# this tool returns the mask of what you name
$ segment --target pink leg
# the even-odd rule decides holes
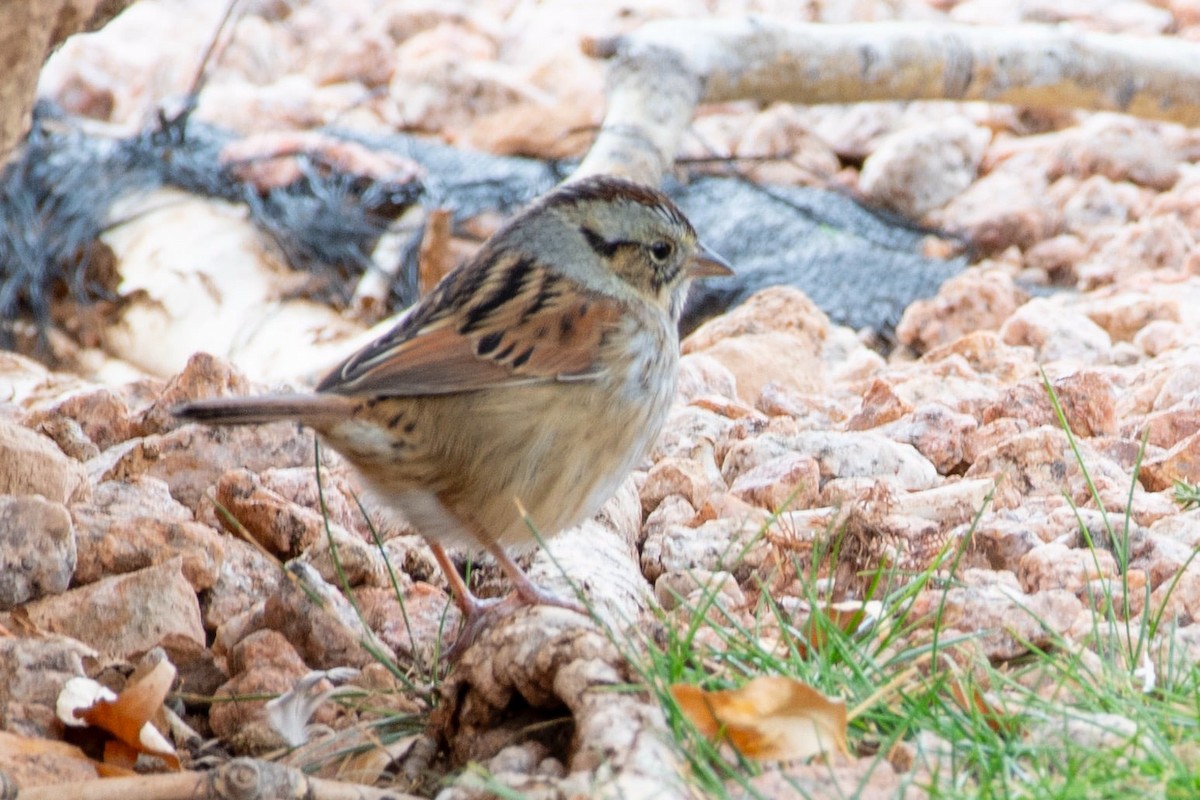
[[[532,581],[502,547],[494,543],[485,545],[489,553],[496,559],[497,563],[513,584],[515,596],[519,601],[518,605],[546,605],[560,607],[586,614],[586,610],[576,601],[564,599],[542,588]]]
[[[465,617],[469,617],[479,612],[481,606],[486,605],[473,595],[458,572],[445,550],[440,544],[431,540],[426,541],[446,579],[452,596],[457,606]]]
[[[457,570],[443,547],[432,540],[426,540],[449,585],[453,599],[463,615],[463,623],[453,644],[445,653],[446,659],[451,662],[457,661],[482,630],[489,616],[489,611],[493,610],[502,601],[479,599],[471,592]]]

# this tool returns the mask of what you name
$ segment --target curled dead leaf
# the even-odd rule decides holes
[[[93,680],[86,678],[71,678],[60,693],[56,706],[58,718],[66,724],[78,727],[84,725],[102,729],[116,738],[105,743],[105,762],[130,769],[141,752],[161,758],[172,769],[180,769],[180,764],[173,745],[156,728],[153,721],[162,709],[163,703],[176,675],[175,667],[164,658],[138,680],[132,680],[120,694],[116,695]]]
[[[830,625],[846,634],[852,634],[874,625],[882,617],[882,604],[877,601],[851,600],[826,604],[821,614],[810,611],[799,614],[794,625],[802,637],[795,642],[801,656],[806,657],[812,652],[820,652],[828,643]]]
[[[753,679],[740,689],[721,691],[706,691],[692,685],[678,684],[671,686],[671,692],[684,715],[708,738],[727,740],[741,755],[761,760],[794,760],[837,752],[847,754],[847,713],[843,702],[828,698],[803,682],[782,676],[766,676]]]

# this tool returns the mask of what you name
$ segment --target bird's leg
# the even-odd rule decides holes
[[[435,541],[427,540],[428,545],[447,580],[452,596],[463,617],[463,623],[453,645],[446,651],[445,656],[450,662],[457,661],[483,628],[490,610],[495,608],[501,601],[480,599],[472,593],[459,573],[443,547]]]
[[[499,544],[486,541],[485,546],[487,550],[495,559],[502,570],[513,584],[515,597],[521,605],[546,605],[559,607],[587,614],[587,612],[577,601],[564,599],[535,584]]]
[[[469,618],[482,612],[482,610],[488,606],[471,592],[443,547],[439,543],[427,539],[427,544],[432,552],[448,583],[452,597],[465,618]]]

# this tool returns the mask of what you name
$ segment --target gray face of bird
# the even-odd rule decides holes
[[[566,264],[564,271],[586,285],[634,300],[653,303],[666,311],[677,321],[681,312],[691,278],[712,275],[728,275],[732,272],[723,260],[703,247],[691,225],[676,206],[664,194],[637,184],[609,179],[565,186],[547,197],[543,204],[531,213],[543,213],[548,223],[553,218],[563,227],[556,237],[570,242],[569,251],[585,254],[584,262],[593,265],[585,271]]]

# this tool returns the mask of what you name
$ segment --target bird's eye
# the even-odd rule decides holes
[[[664,240],[660,240],[652,243],[649,249],[651,255],[655,261],[662,262],[666,261],[673,253],[674,247],[671,242]]]

